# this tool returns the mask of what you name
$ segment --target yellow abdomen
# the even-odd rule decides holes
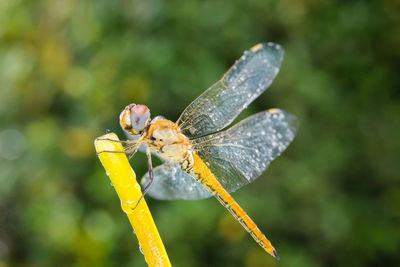
[[[266,237],[259,229],[255,223],[239,205],[233,198],[222,186],[211,172],[210,170],[202,160],[197,154],[193,154],[193,165],[186,171],[190,174],[207,188],[209,192],[213,194],[219,201],[223,206],[227,208],[230,213],[239,221],[246,230],[264,250],[274,257],[279,259],[275,249],[274,248],[271,243]]]

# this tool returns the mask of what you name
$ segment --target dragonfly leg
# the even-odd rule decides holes
[[[131,147],[129,147],[125,150],[128,155],[129,153],[128,160],[129,160],[134,156],[137,151],[139,147],[139,146],[135,144],[136,145],[134,145]]]
[[[136,152],[138,148],[137,143],[135,142],[123,141],[106,138],[102,139],[100,138],[96,140],[105,140],[109,141],[118,142],[124,144],[124,151],[121,151],[105,150],[95,153],[98,155],[101,153],[105,152],[110,153],[122,153],[129,154],[129,160],[131,159]]]
[[[109,138],[97,138],[97,140],[102,141],[108,141],[115,142],[124,143],[128,143],[128,141],[121,140],[117,140]]]
[[[133,211],[138,205],[142,199],[146,194],[150,188],[151,184],[152,185],[154,178],[152,163],[151,156],[151,152],[149,148],[146,149],[146,154],[148,161],[149,182],[148,183],[142,191],[142,195],[139,199],[137,203],[133,209],[132,207]]]
[[[118,151],[108,150],[104,150],[96,153],[98,155],[102,153],[127,153],[124,151]]]

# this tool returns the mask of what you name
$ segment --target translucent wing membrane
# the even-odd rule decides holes
[[[199,155],[226,190],[232,192],[251,182],[261,175],[266,169],[272,160],[280,155],[294,138],[298,127],[298,122],[296,117],[284,111],[276,109],[272,109],[254,115],[243,120],[226,131],[191,140],[193,149]]]
[[[179,199],[190,200],[201,199],[211,197],[211,194],[198,182],[188,174],[180,169],[179,165],[175,163],[169,162],[161,165],[153,169],[154,175],[154,180],[152,184],[148,193],[151,197],[162,200],[170,200]],[[148,182],[148,172],[142,179],[141,183],[144,187]]]
[[[257,44],[249,51],[245,51],[243,56],[236,62],[222,78],[222,79],[212,86],[190,104],[183,112],[177,122],[184,134],[190,138],[200,137],[220,130],[224,128],[232,122],[240,113],[244,109],[256,98],[269,87],[278,72],[282,62],[284,53],[283,49],[278,45],[273,43]]]

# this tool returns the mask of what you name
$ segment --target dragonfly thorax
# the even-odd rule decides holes
[[[176,124],[171,121],[162,119],[152,122],[149,128],[146,136],[145,141],[153,151],[157,152],[161,156],[168,159],[180,162],[186,158],[188,153],[190,149],[189,139],[181,133],[179,128]]]

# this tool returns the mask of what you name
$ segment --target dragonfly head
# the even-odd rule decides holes
[[[150,112],[148,107],[144,105],[129,104],[131,105],[126,106],[124,110],[120,113],[120,124],[123,129],[132,135],[140,135],[142,132],[148,125],[150,121]]]

